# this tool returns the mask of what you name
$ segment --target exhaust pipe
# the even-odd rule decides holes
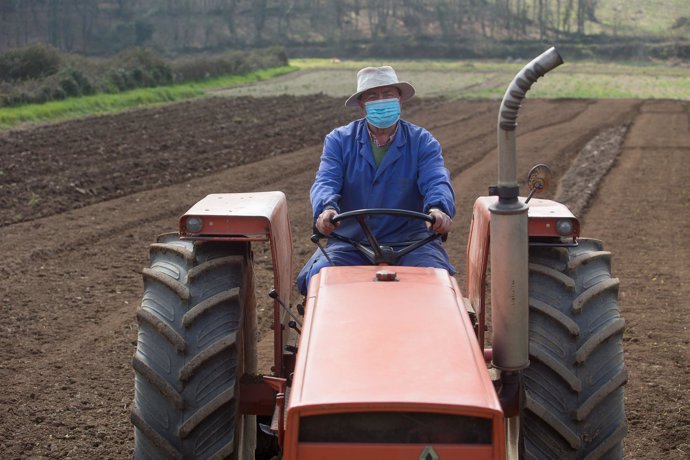
[[[499,200],[490,207],[491,216],[490,233],[492,325],[493,365],[507,375],[521,370],[529,366],[528,343],[529,337],[528,306],[528,205],[518,200],[519,187],[517,181],[516,134],[518,110],[527,92],[538,78],[564,62],[553,46],[527,64],[514,78],[506,91],[501,104],[498,120],[498,183],[496,188]],[[506,394],[507,399],[514,399]]]

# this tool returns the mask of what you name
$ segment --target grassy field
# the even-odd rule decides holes
[[[349,96],[353,92],[356,71],[363,66],[390,64],[396,68],[399,78],[413,83],[420,97],[446,96],[452,98],[477,99],[500,99],[511,80],[526,62],[464,61],[344,61],[334,62],[330,60],[304,59],[290,62],[303,71],[296,74],[263,82],[257,85],[226,90],[224,94],[239,95],[312,94],[320,92],[335,97]],[[538,82],[531,91],[530,97],[557,98],[620,98],[643,99],[673,99],[690,100],[690,68],[665,64],[633,64],[582,62],[570,63],[566,62]]]
[[[673,28],[679,18],[683,17],[690,18],[690,3],[686,0],[598,0],[596,15],[600,25],[592,24],[588,33],[603,31],[609,33],[614,33],[637,36],[653,35],[662,36],[690,36],[690,28]]]
[[[115,95],[102,94],[43,104],[34,104],[11,108],[0,108],[0,129],[12,128],[24,123],[44,123],[78,117],[112,112],[205,96],[209,94],[224,95],[272,96],[282,94],[304,95],[321,93],[335,97],[347,97],[354,91],[356,70],[364,66],[390,64],[395,67],[401,80],[409,81],[415,85],[419,97],[448,97],[454,99],[500,99],[511,80],[526,62],[468,61],[346,61],[319,59],[295,59],[288,66],[255,72],[247,75],[221,78],[199,83],[136,90]],[[530,93],[530,97],[555,98],[613,98],[690,100],[690,65],[676,66],[666,63],[622,64],[618,63],[566,62],[538,82]]]
[[[40,104],[29,104],[22,106],[0,108],[0,129],[9,128],[26,123],[33,123],[52,122],[85,116],[112,113],[128,109],[156,105],[206,96],[209,90],[216,88],[239,86],[258,82],[276,77],[297,70],[293,65],[257,71],[245,75],[221,77],[201,82],[189,83],[162,87],[138,89],[115,94],[101,94],[72,98]]]

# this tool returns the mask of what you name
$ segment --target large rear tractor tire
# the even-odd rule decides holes
[[[141,306],[137,312],[139,327],[137,349],[133,358],[135,374],[135,394],[130,418],[135,428],[135,459],[190,459],[225,458],[236,459],[253,458],[256,439],[256,424],[253,416],[244,416],[239,413],[239,381],[243,373],[256,373],[256,320],[253,270],[249,245],[243,243],[182,241],[176,234],[162,235],[150,248],[150,267],[143,270],[144,292]]]
[[[611,276],[610,253],[604,251],[601,243],[595,240],[580,239],[577,248],[530,247],[529,299],[530,309],[529,367],[524,373],[525,401],[520,420],[522,452],[524,458],[549,459],[622,458],[622,440],[626,433],[623,392],[623,386],[627,381],[622,342],[624,322],[619,313],[618,300],[619,281]]]

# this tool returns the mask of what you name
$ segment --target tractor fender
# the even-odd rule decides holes
[[[291,294],[292,272],[292,239],[286,198],[283,192],[277,191],[263,192],[210,194],[193,205],[179,220],[179,236],[184,240],[256,242],[269,242],[271,254],[274,279],[274,289],[278,295],[274,299],[274,324],[287,324],[287,315],[280,307],[279,301],[288,302]],[[283,367],[282,358],[285,338],[281,327],[276,327],[274,332],[276,336],[274,341],[275,371],[277,375],[282,375]]]

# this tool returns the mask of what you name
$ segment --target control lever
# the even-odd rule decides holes
[[[297,321],[291,320],[288,322],[288,326],[293,329],[299,334],[301,335],[301,329],[296,322]]]
[[[329,262],[331,266],[335,266],[332,260],[328,254],[325,249],[321,244],[320,239],[320,235],[316,233],[314,233],[311,237],[311,241],[316,244],[326,258]]]
[[[275,289],[273,288],[268,292],[269,297],[273,299],[278,301],[278,302],[282,307],[295,322],[294,327],[290,323],[294,321],[291,321],[287,325],[294,328],[299,332],[301,333],[297,326],[302,327],[300,320],[290,310],[285,304],[279,297]]]

